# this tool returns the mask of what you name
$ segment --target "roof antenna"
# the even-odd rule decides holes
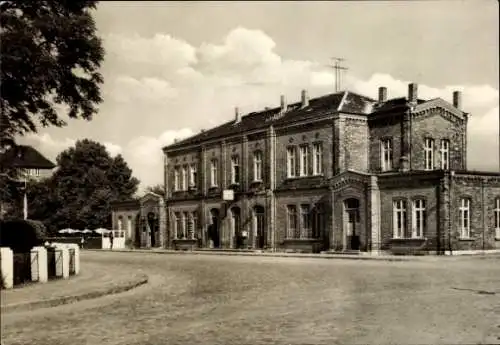
[[[333,64],[327,66],[335,70],[335,92],[339,92],[341,90],[342,84],[342,72],[348,70],[348,68],[343,66],[341,66],[341,63],[346,60],[343,58],[335,57],[330,58],[333,60]]]

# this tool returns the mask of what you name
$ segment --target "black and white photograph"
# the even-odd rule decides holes
[[[25,1],[1,0],[0,5],[0,345],[152,345],[201,344],[205,345],[500,344],[500,121],[499,98],[499,2],[490,0],[368,1]]]

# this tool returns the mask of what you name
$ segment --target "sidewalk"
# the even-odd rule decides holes
[[[179,255],[216,255],[239,256],[253,256],[276,257],[308,258],[327,259],[371,260],[392,261],[433,261],[442,260],[446,258],[455,258],[467,256],[488,256],[493,255],[500,256],[500,250],[483,251],[479,251],[463,253],[453,253],[453,255],[432,255],[402,256],[382,254],[378,255],[369,253],[350,254],[330,253],[322,253],[318,254],[306,253],[296,253],[272,252],[251,250],[223,249],[205,249],[189,251],[181,251],[166,249],[156,249],[114,249],[113,252],[134,253],[174,254]],[[110,250],[94,249],[90,249],[87,251],[101,251],[105,252]]]
[[[117,272],[105,266],[92,263],[82,263],[82,267],[79,275],[70,277],[69,279],[53,280],[46,283],[33,283],[7,290],[1,290],[1,312],[16,311],[21,311],[54,306],[71,303],[78,301],[126,291],[148,282],[147,276],[140,274],[132,274],[129,272]]]

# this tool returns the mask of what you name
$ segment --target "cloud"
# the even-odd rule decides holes
[[[76,139],[65,138],[61,140],[54,139],[50,134],[46,133],[42,133],[40,134],[32,134],[28,135],[20,140],[20,143],[31,145],[40,151],[43,155],[52,160],[55,161],[56,157],[63,151],[70,147],[74,147],[76,143]],[[122,148],[118,145],[110,142],[102,142],[109,154],[114,157],[122,152]]]
[[[193,135],[194,133],[190,128],[184,128],[179,130],[168,130],[162,133],[158,137],[140,136],[131,140],[124,153],[124,157],[134,171],[134,175],[139,177],[141,181],[141,187],[145,187],[151,185],[163,182],[163,157],[162,148],[173,143],[175,139],[183,139]]]
[[[122,153],[138,178],[146,185],[162,182],[163,167],[161,147],[173,142],[174,138],[182,138],[232,119],[235,105],[244,113],[262,109],[266,106],[278,106],[281,94],[285,95],[290,103],[300,100],[300,89],[307,89],[312,97],[334,92],[334,78],[332,70],[319,62],[288,58],[277,53],[277,43],[262,30],[238,27],[228,32],[219,42],[206,42],[196,45],[170,35],[160,33],[149,37],[136,35],[128,36],[113,34],[105,36],[104,44],[107,52],[106,67],[111,71],[104,86],[105,100],[104,107],[121,116],[127,116],[127,121],[122,121],[122,117],[113,123],[113,128],[121,133]],[[492,125],[498,118],[498,90],[490,85],[429,85],[419,83],[419,98],[431,98],[440,97],[451,102],[453,90],[463,90],[463,109],[472,114],[469,126],[469,168],[495,170],[498,166],[498,154],[487,160],[477,158],[485,151],[498,149],[498,125]],[[376,98],[379,86],[387,86],[389,98],[406,96],[410,80],[399,79],[386,73],[375,73],[367,79],[361,79],[351,72],[342,84],[350,90]]]

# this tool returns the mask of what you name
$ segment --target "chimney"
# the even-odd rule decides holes
[[[408,101],[412,103],[417,103],[418,95],[418,84],[414,83],[412,83],[408,85]]]
[[[302,90],[301,93],[301,107],[304,108],[308,106],[309,106],[309,99],[308,95],[307,90]]]
[[[461,110],[462,106],[462,93],[459,91],[454,91],[453,94],[453,106],[458,109]]]
[[[378,98],[378,102],[381,103],[385,102],[387,99],[387,88],[385,87],[379,87]]]
[[[237,107],[235,107],[235,123],[239,123],[241,120],[241,116],[239,110],[239,108]]]
[[[287,105],[285,97],[285,95],[281,95],[280,99],[281,103],[281,111],[284,112],[287,110]]]

